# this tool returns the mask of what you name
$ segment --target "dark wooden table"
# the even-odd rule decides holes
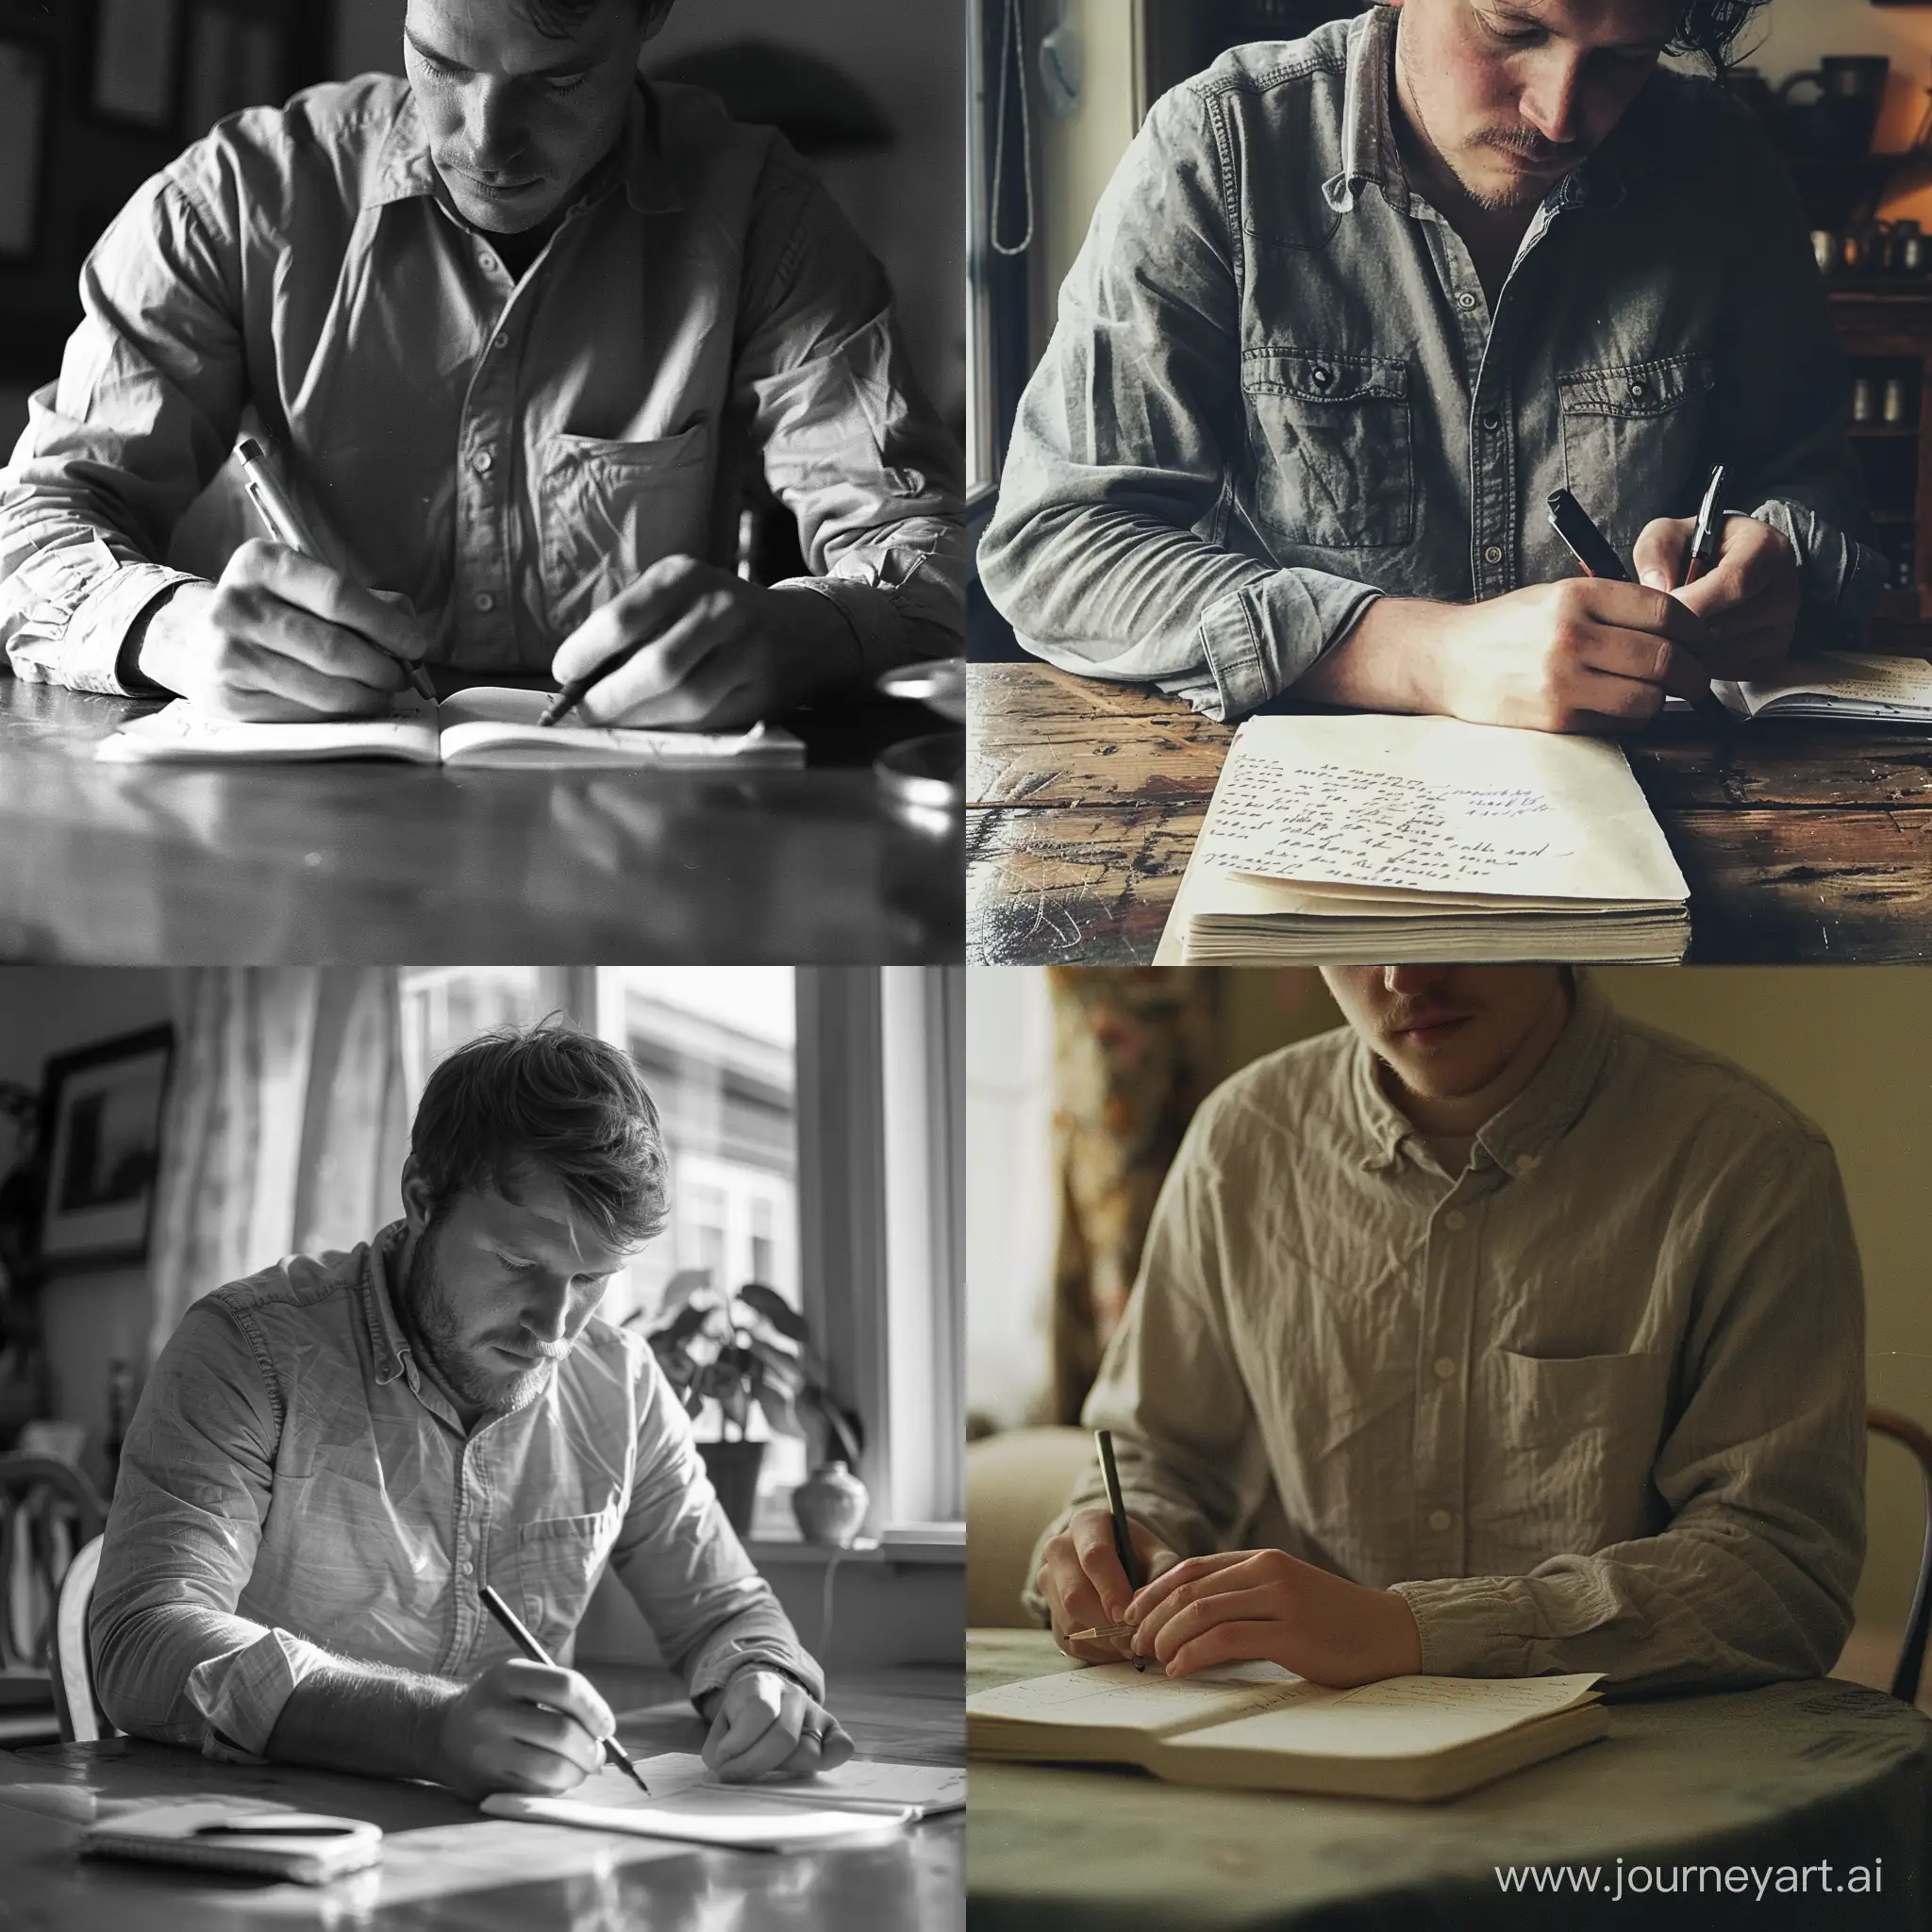
[[[958,1812],[928,1820],[888,1845],[785,1855],[718,1851],[608,1833],[492,1820],[437,1787],[211,1762],[188,1750],[118,1738],[91,1745],[44,1745],[0,1756],[0,1927],[49,1932],[271,1932],[271,1928],[353,1926],[374,1932],[945,1932],[962,1923],[965,1825]],[[202,1794],[237,1794],[375,1821],[387,1833],[383,1865],[316,1888],[76,1857],[81,1822],[96,1805]],[[865,1754],[904,1761],[956,1765],[962,1761],[961,1678],[958,1670],[903,1668],[834,1679],[829,1700]],[[619,1738],[635,1752],[698,1750],[704,1730],[664,1671],[588,1669],[619,1716]]]
[[[1750,1928],[1750,1932],[1920,1932],[1932,1919],[1932,1720],[1874,1690],[1828,1679],[1615,1705],[1607,1737],[1439,1806],[1181,1788],[1129,1771],[972,1762],[968,1924],[980,1932],[1507,1932],[1507,1927]],[[1639,1862],[1650,1867],[1814,1867],[1807,1895],[1716,1891],[1636,1891],[1627,1875]],[[969,1691],[1067,1667],[1043,1631],[969,1632]],[[1495,1867],[1597,1871],[1596,1895],[1506,1892]],[[1862,1863],[1878,1888],[1869,1893],[1824,1892]],[[1621,1858],[1627,1882],[1620,1904],[1611,1897]]]
[[[1035,664],[971,665],[967,787],[968,958],[983,963],[1150,963],[1233,734],[1175,700]],[[1691,890],[1692,959],[1701,962],[1891,963],[1932,959],[1932,734],[1882,733],[1850,725],[1757,723],[1716,732],[1691,716],[1669,716],[1626,744],[1630,761]]]
[[[958,959],[961,928],[958,814],[900,805],[874,778],[870,760],[885,744],[946,727],[924,707],[878,701],[808,723],[808,768],[736,774],[441,770],[380,760],[270,766],[143,767],[94,763],[94,742],[152,706],[0,677],[0,959],[107,963],[393,961],[902,962]]]

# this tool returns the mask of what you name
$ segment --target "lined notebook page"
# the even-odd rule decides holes
[[[1155,1666],[1142,1671],[1130,1662],[1094,1666],[974,1692],[967,1701],[968,1715],[1090,1727],[1157,1732],[1174,1726],[1216,1723],[1247,1712],[1270,1709],[1320,1692],[1319,1689],[1269,1664],[1235,1667],[1188,1679],[1169,1679]]]
[[[1350,716],[1251,718],[1237,734],[1190,868],[1198,878],[1230,874],[1431,891],[1519,895],[1569,900],[1682,900],[1687,888],[1621,750],[1593,739],[1471,724],[1454,719]]]
[[[1208,1735],[1195,1733],[1172,1741],[1174,1750],[1194,1746],[1268,1750],[1348,1758],[1404,1757],[1440,1752],[1589,1701],[1599,1674],[1502,1680],[1417,1676],[1396,1677],[1348,1690],[1305,1687],[1316,1694],[1258,1715],[1217,1725]]]

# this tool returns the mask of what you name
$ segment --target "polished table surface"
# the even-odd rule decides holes
[[[968,958],[986,963],[1144,964],[1151,960],[1233,734],[1175,699],[1035,664],[971,665],[967,790]],[[1855,725],[1761,722],[1726,728],[1671,714],[1624,746],[1690,887],[1694,962],[1879,963],[1932,959],[1932,733],[1885,733]]]
[[[961,1923],[965,1826],[960,1813],[932,1818],[886,1846],[787,1854],[717,1851],[615,1834],[491,1819],[436,1786],[388,1782],[275,1767],[258,1769],[213,1762],[184,1749],[120,1738],[91,1745],[45,1745],[0,1755],[0,1927],[49,1932],[268,1932],[268,1928],[352,1927],[372,1932],[950,1932]],[[386,1832],[383,1864],[318,1888],[76,1856],[75,1849],[89,1805],[217,1793],[241,1795],[376,1822]],[[834,1678],[828,1700],[866,1755],[946,1766],[962,1762],[961,1679],[957,1669],[900,1668]],[[619,1716],[619,1739],[635,1753],[698,1750],[705,1730],[664,1671],[586,1667]]]
[[[1646,1700],[1614,1706],[1607,1737],[1439,1806],[1182,1788],[1130,1771],[972,1763],[968,1924],[977,1932],[1211,1932],[1418,1927],[1436,1932],[1554,1925],[1816,1927],[1859,1932],[1921,1932],[1932,1918],[1932,1721],[1880,1692],[1828,1678],[1717,1695]],[[1504,1892],[1496,1866],[1596,1866],[1607,1892],[1620,1857],[1631,1865],[1799,1866],[1829,1859],[1831,1883],[1843,1883],[1853,1863],[1879,1861],[1871,1896],[1823,1895],[1815,1871],[1809,1898],[1714,1894],[1684,1900],[1626,1892],[1620,1905]],[[1043,1631],[969,1631],[968,1691],[1070,1667]]]
[[[544,962],[911,962],[958,958],[961,924],[958,813],[899,804],[875,779],[870,761],[887,743],[948,728],[924,707],[877,700],[798,725],[810,750],[808,769],[734,774],[446,770],[383,760],[188,767],[106,765],[92,760],[95,741],[154,704],[80,693],[0,675],[0,958],[121,963],[535,960]]]

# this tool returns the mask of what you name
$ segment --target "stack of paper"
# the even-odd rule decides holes
[[[1676,962],[1689,945],[1688,888],[1620,749],[1596,739],[1476,725],[1441,717],[1333,716],[1251,718],[1237,734],[1157,954],[1157,963],[1387,962],[1516,959]]]

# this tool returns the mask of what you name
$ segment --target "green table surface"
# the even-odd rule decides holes
[[[1824,1678],[1727,1693],[1617,1703],[1608,1737],[1440,1806],[1177,1788],[1133,1771],[971,1763],[969,1926],[1063,1932],[1242,1928],[1477,1928],[1556,1925],[1817,1927],[1862,1932],[1932,1924],[1932,1721],[1866,1687]],[[1852,1865],[1880,1860],[1872,1896],[1824,1893],[1815,1868],[1806,1895],[1716,1893],[1712,1877],[1687,1897],[1505,1894],[1495,1866],[1597,1866],[1607,1894],[1624,1865],[1800,1866],[1831,1860],[1830,1883],[1843,1884]],[[986,1630],[968,1633],[968,1692],[1071,1666],[1042,1631]]]

